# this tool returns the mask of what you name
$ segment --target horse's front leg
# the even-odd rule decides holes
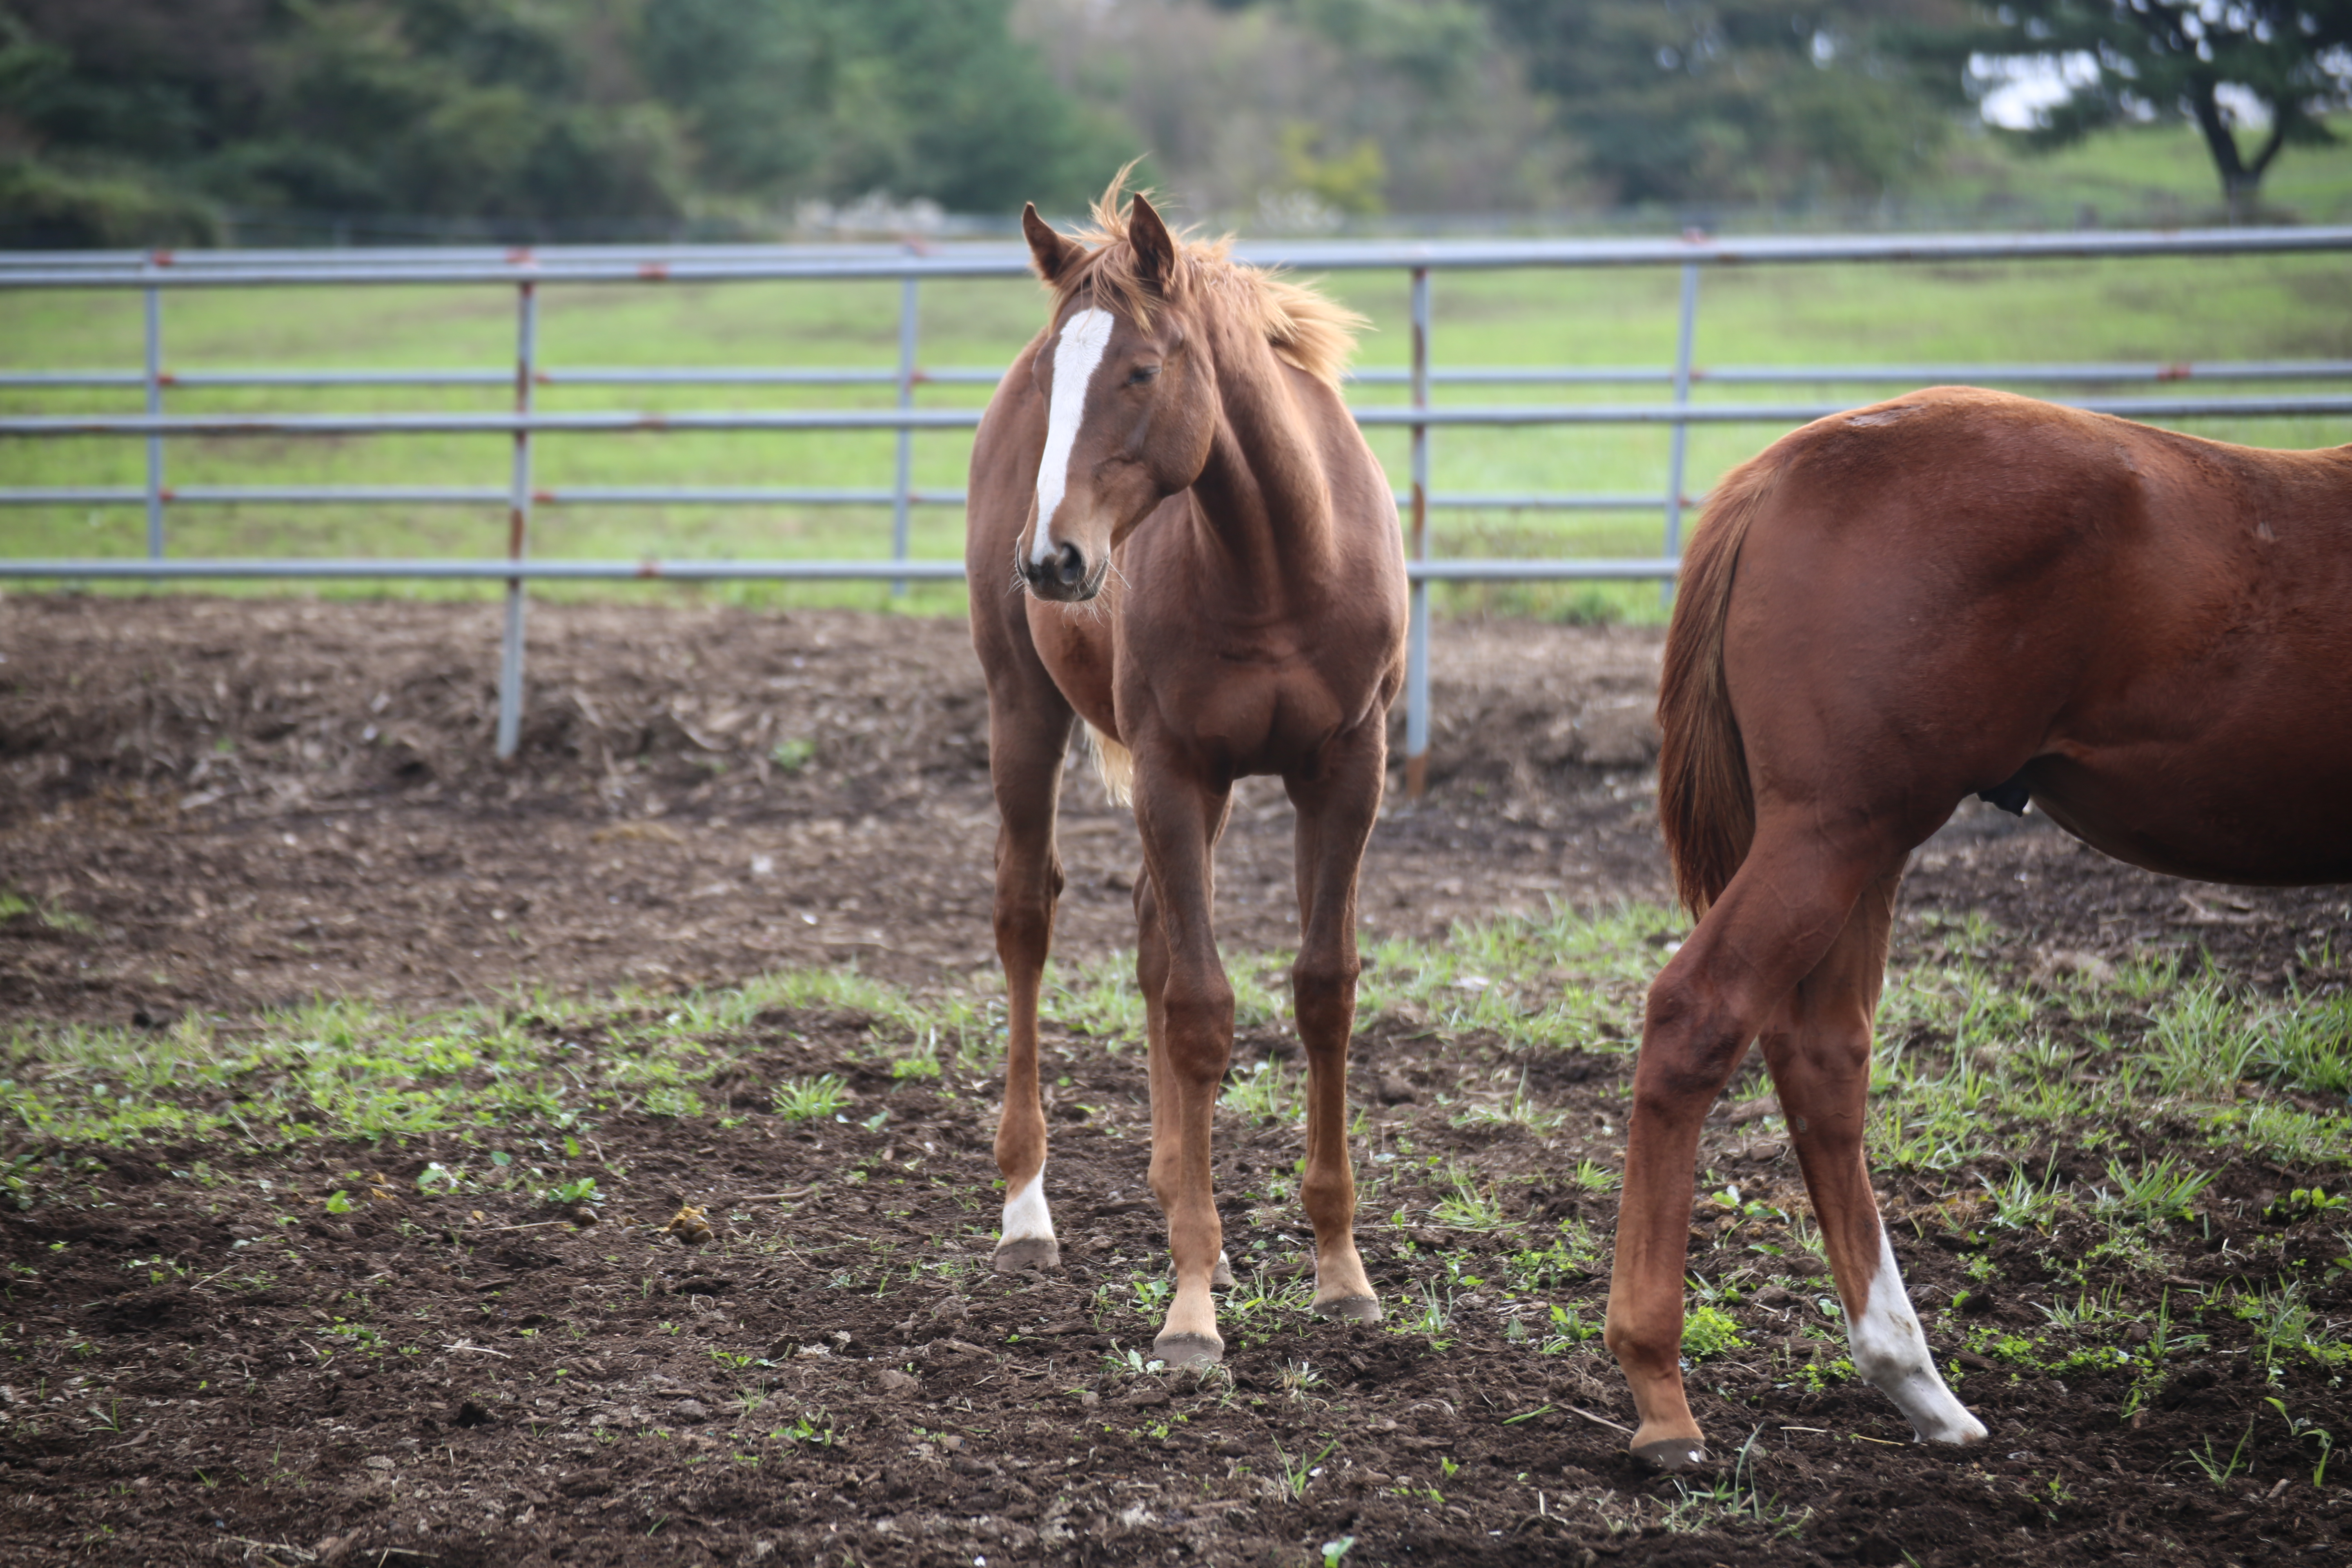
[[[1385,713],[1379,723],[1367,723],[1329,748],[1316,776],[1285,780],[1297,812],[1296,864],[1301,921],[1300,949],[1293,968],[1295,1014],[1308,1066],[1306,1170],[1300,1194],[1316,1236],[1316,1310],[1359,1321],[1379,1321],[1381,1310],[1352,1237],[1356,1200],[1348,1133],[1347,1071],[1360,966],[1356,940],[1357,898],[1362,856],[1378,814],[1385,763]]]
[[[1148,929],[1141,932],[1143,981],[1154,1026],[1150,1047],[1153,1139],[1149,1179],[1167,1218],[1176,1290],[1153,1353],[1172,1366],[1206,1366],[1223,1358],[1212,1293],[1222,1256],[1222,1228],[1214,1201],[1210,1158],[1213,1114],[1233,1046],[1234,993],[1216,952],[1212,920],[1213,846],[1230,804],[1230,784],[1186,779],[1147,763],[1139,767],[1135,803],[1150,892],[1138,905]]]
[[[994,1267],[1007,1272],[1058,1265],[1058,1246],[1042,1182],[1047,1145],[1038,1068],[1039,995],[1063,878],[1054,838],[1059,783],[1073,716],[1057,693],[1049,690],[1021,700],[992,700],[990,767],[1001,819],[996,860],[993,928],[1007,989],[1008,1037],[1003,1100],[994,1150],[1006,1194]]]

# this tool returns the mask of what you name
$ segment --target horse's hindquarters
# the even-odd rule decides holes
[[[1916,844],[1965,796],[2019,777],[2058,823],[2116,858],[2170,874],[2257,883],[2332,882],[2352,874],[2352,458],[2230,447],[1998,394],[1914,394],[1893,424],[1821,421],[1757,460],[1773,475],[1746,529],[1722,629],[1723,676],[1760,811],[1776,800],[1841,834],[1869,826]]]

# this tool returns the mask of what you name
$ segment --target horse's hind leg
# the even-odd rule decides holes
[[[1846,1315],[1852,1359],[1859,1375],[1895,1401],[1924,1440],[1966,1443],[1983,1439],[1987,1429],[1951,1395],[1935,1368],[1876,1209],[1864,1150],[1873,1020],[1880,993],[1898,877],[1889,875],[1865,890],[1828,955],[1791,993],[1760,1037],[1808,1187]]]
[[[1074,715],[1051,688],[1009,699],[992,691],[991,769],[1001,820],[997,847],[993,926],[1007,990],[1008,1037],[1004,1094],[994,1152],[1007,1191],[994,1266],[1006,1272],[1058,1265],[1058,1247],[1042,1183],[1047,1142],[1038,1070],[1038,1003],[1056,906],[1065,881],[1054,840],[1059,783]]]
[[[1360,967],[1355,929],[1361,858],[1378,813],[1385,760],[1384,714],[1381,725],[1368,724],[1333,746],[1316,780],[1286,782],[1297,811],[1297,873],[1301,915],[1300,949],[1293,969],[1295,1015],[1308,1064],[1306,1170],[1300,1194],[1317,1237],[1316,1310],[1360,1321],[1379,1321],[1381,1310],[1352,1237],[1355,1194],[1348,1138],[1347,1069]]]
[[[1811,824],[1764,821],[1740,869],[1651,988],[1628,1121],[1626,1164],[1604,1336],[1630,1384],[1641,1419],[1632,1443],[1636,1453],[1672,1468],[1696,1463],[1705,1454],[1680,1375],[1684,1276],[1698,1137],[1708,1108],[1790,991],[1817,965],[1838,936],[1865,887],[1900,862],[1904,848],[1864,834],[1857,842],[1835,843]]]

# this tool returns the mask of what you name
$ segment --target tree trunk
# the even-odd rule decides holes
[[[2204,138],[2219,174],[2229,224],[2235,225],[2252,216],[2257,208],[2261,179],[2284,142],[2286,113],[2282,106],[2272,106],[2273,125],[2263,149],[2251,164],[2243,159],[2234,135],[2216,100],[2217,79],[2201,71],[2191,78],[2188,94],[2189,106]]]

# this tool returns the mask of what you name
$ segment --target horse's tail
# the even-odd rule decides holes
[[[1680,900],[1696,915],[1702,915],[1727,884],[1750,847],[1755,826],[1755,807],[1740,731],[1731,706],[1724,666],[1724,630],[1738,556],[1755,510],[1781,470],[1769,453],[1735,469],[1717,487],[1687,545],[1664,656],[1657,714],[1662,736],[1659,769],[1659,814]]]
[[[1120,806],[1131,805],[1135,773],[1135,762],[1132,752],[1122,743],[1088,723],[1086,728],[1088,745],[1098,777],[1112,804]]]

